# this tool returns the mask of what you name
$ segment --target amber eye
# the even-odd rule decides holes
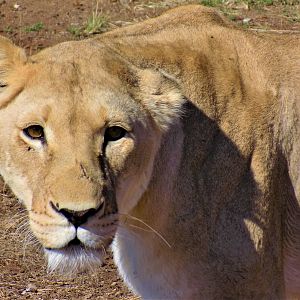
[[[37,139],[40,140],[44,140],[44,130],[42,126],[38,125],[32,125],[24,129],[23,130],[24,134],[28,137],[35,140]]]
[[[107,128],[105,132],[105,141],[115,141],[120,139],[124,137],[127,132],[124,128],[117,126],[114,126]]]

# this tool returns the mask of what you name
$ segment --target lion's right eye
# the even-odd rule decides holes
[[[126,135],[127,131],[123,128],[119,126],[113,126],[108,128],[107,128],[105,132],[105,141],[114,141],[118,140],[122,138]]]
[[[38,125],[32,125],[28,127],[23,129],[24,134],[28,137],[35,140],[44,140],[44,130],[42,126]]]

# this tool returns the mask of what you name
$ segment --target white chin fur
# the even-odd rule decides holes
[[[104,255],[101,249],[86,249],[79,246],[71,246],[64,249],[45,249],[45,254],[48,261],[48,272],[55,272],[69,276],[76,274],[83,271],[96,269],[95,267],[103,265],[103,259]]]

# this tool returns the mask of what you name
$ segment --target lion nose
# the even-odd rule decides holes
[[[76,211],[65,208],[60,209],[51,202],[51,206],[55,209],[54,210],[60,213],[71,223],[77,228],[84,223],[92,216],[102,209],[103,205],[103,203],[97,208],[91,208],[86,210],[80,211]]]
[[[69,222],[73,224],[76,228],[87,221],[89,217],[93,216],[97,211],[96,209],[92,208],[87,210],[81,211],[75,211],[67,209],[60,209],[59,212],[65,216]]]

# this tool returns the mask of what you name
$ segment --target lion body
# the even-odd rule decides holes
[[[300,150],[298,137],[300,94],[300,35],[259,34],[240,30],[227,23],[214,11],[200,6],[186,6],[171,11],[158,18],[107,33],[93,40],[64,43],[48,49],[25,61],[16,49],[14,58],[4,59],[5,72],[0,79],[6,84],[0,96],[0,172],[29,210],[32,230],[49,253],[49,262],[54,270],[62,259],[71,261],[67,267],[76,264],[76,252],[66,253],[69,242],[76,237],[94,250],[108,245],[111,239],[116,264],[127,285],[144,299],[281,299],[300,296],[300,239],[299,176]],[[41,119],[47,138],[47,147],[23,137],[21,144],[15,131]],[[76,229],[61,213],[66,210],[81,211],[92,208],[96,209],[103,201],[106,205],[103,214],[98,213]],[[103,142],[103,131],[107,124],[120,124],[127,129],[129,135],[117,142]],[[23,160],[27,154],[36,161],[29,163]]]

